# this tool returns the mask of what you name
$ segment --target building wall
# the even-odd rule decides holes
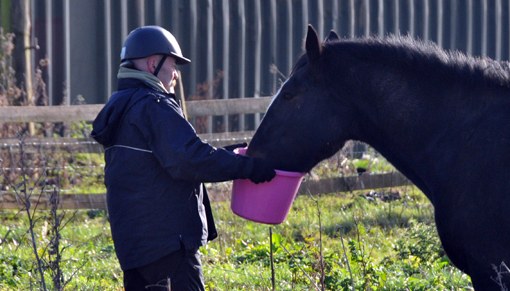
[[[76,96],[81,94],[88,104],[105,103],[105,72],[104,33],[102,1],[71,1],[70,10],[71,15],[70,19],[71,55],[71,103],[77,103]]]
[[[106,102],[108,97],[116,88],[116,76],[122,43],[129,31],[141,25],[160,25],[171,31],[179,41],[184,55],[192,59],[192,63],[181,67],[185,94],[187,98],[238,98],[273,95],[289,73],[292,66],[302,52],[302,44],[308,22],[312,24],[323,39],[332,28],[343,37],[382,36],[390,34],[408,34],[413,37],[435,42],[446,49],[453,49],[479,56],[485,55],[500,60],[509,60],[509,0],[338,0],[268,0],[262,1],[240,0],[57,0],[33,1],[35,32],[41,46],[36,57],[44,57],[48,50],[48,43],[52,43],[52,76],[46,75],[47,81],[53,87],[52,104],[60,104],[62,99],[68,98],[68,103],[75,103],[77,95],[82,95],[89,104]],[[257,116],[249,116],[227,126],[239,129],[252,129],[258,120]],[[52,24],[52,41],[46,41],[49,16]],[[67,87],[67,76],[70,76],[70,95],[62,97],[62,89]],[[70,40],[65,37],[67,20],[70,24]],[[66,41],[70,44],[70,57],[66,58]],[[50,2],[52,6],[50,16],[45,8]],[[70,74],[65,70],[68,62],[71,69]]]

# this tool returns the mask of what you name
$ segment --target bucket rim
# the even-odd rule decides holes
[[[306,173],[294,172],[286,171],[275,169],[276,174],[279,176],[297,177],[304,177]]]

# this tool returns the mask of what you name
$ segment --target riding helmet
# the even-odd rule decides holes
[[[181,65],[192,62],[183,56],[179,45],[176,39],[170,32],[163,28],[158,26],[143,26],[145,27],[140,27],[130,32],[124,43],[121,54],[121,62],[129,60],[142,58],[157,54],[164,54],[175,58],[176,64]]]

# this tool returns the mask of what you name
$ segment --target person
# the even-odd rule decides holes
[[[121,54],[121,63],[118,75],[118,91],[114,92],[93,123],[92,137],[105,148],[105,183],[107,190],[107,202],[112,235],[116,253],[123,273],[125,290],[167,290],[157,286],[166,286],[170,282],[172,291],[187,290],[205,290],[199,248],[217,236],[209,201],[202,183],[226,181],[236,179],[249,179],[255,183],[270,181],[276,172],[261,159],[236,154],[231,151],[238,145],[226,148],[216,148],[201,140],[190,123],[185,119],[178,100],[171,92],[172,86],[177,78],[176,65],[184,65],[191,62],[183,54],[174,36],[164,28],[156,26],[144,26],[134,30],[126,37]]]

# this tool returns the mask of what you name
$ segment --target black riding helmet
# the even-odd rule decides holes
[[[122,63],[129,60],[142,58],[157,54],[163,54],[165,57],[160,62],[157,69],[154,74],[156,76],[167,56],[174,57],[177,65],[182,65],[190,63],[191,61],[183,56],[179,45],[176,39],[170,32],[163,28],[158,26],[144,26],[131,31],[124,43],[121,54],[121,61]]]

